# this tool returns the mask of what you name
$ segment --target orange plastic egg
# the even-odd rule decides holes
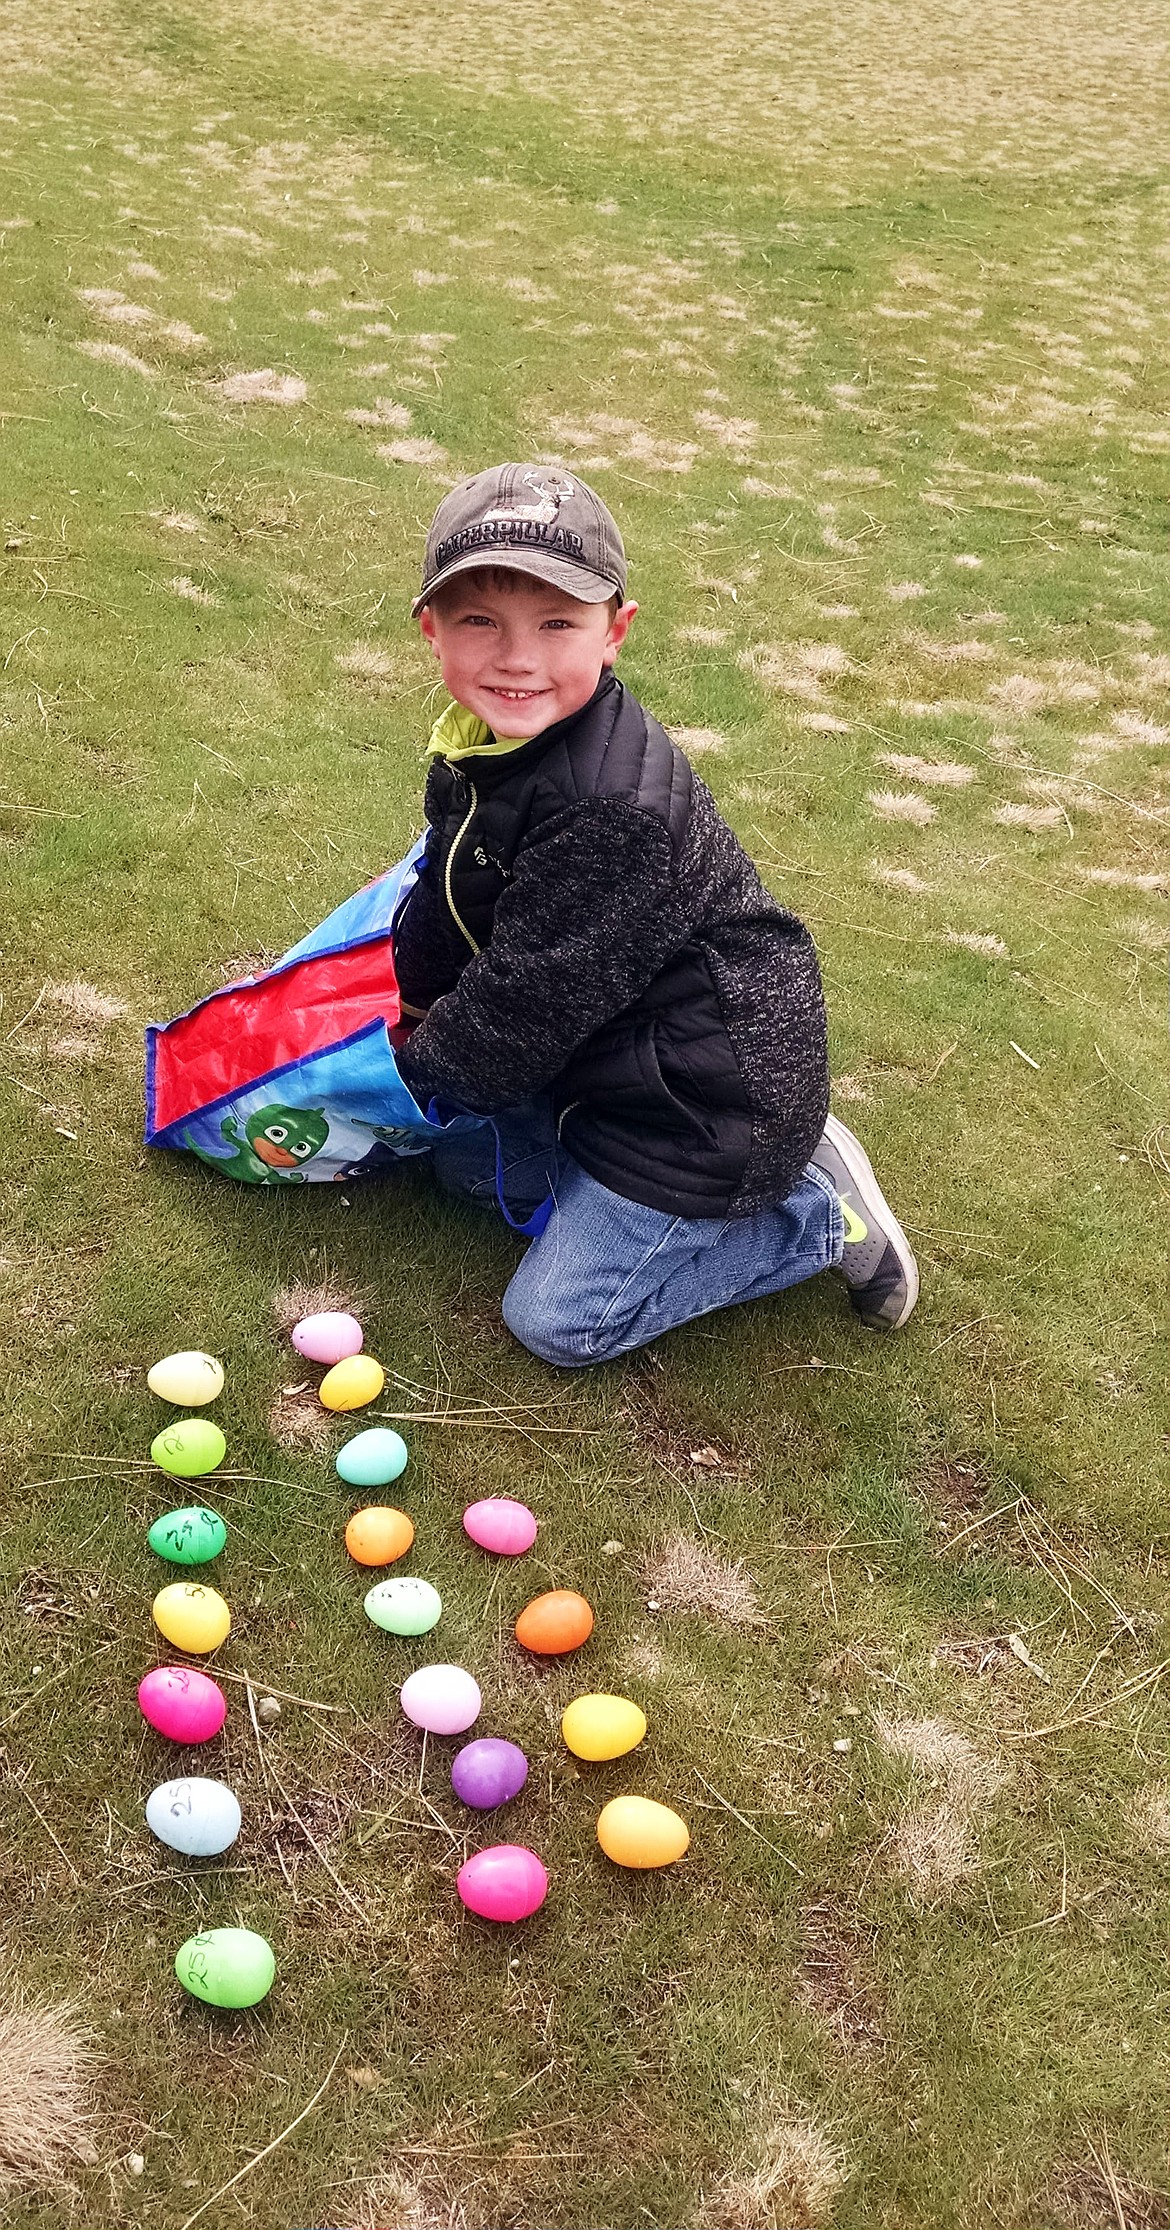
[[[582,1595],[568,1590],[555,1590],[543,1594],[531,1601],[516,1621],[515,1630],[516,1640],[527,1649],[538,1654],[559,1654],[579,1648],[589,1637],[593,1629],[594,1615],[591,1607]]]
[[[345,1543],[350,1556],[361,1565],[372,1567],[387,1565],[401,1557],[412,1545],[415,1535],[413,1523],[405,1513],[393,1507],[371,1506],[360,1510],[351,1517],[345,1529]]]

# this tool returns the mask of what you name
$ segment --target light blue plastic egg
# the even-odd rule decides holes
[[[146,1820],[153,1833],[170,1848],[192,1857],[216,1856],[230,1847],[241,1830],[241,1808],[233,1792],[224,1784],[211,1778],[197,1777],[167,1781],[153,1789],[146,1803]]]
[[[362,1487],[381,1486],[395,1481],[405,1469],[408,1459],[407,1444],[396,1431],[382,1428],[370,1428],[354,1436],[343,1445],[335,1460],[337,1472],[348,1483]]]

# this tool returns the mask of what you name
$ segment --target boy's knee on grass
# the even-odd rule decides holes
[[[596,1328],[560,1312],[534,1288],[534,1280],[525,1277],[526,1264],[522,1264],[504,1293],[502,1309],[505,1324],[519,1342],[540,1359],[562,1368],[578,1368],[607,1359],[614,1350]]]

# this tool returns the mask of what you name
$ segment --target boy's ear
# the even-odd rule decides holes
[[[625,640],[632,622],[638,611],[637,603],[630,601],[620,606],[611,621],[603,654],[603,667],[612,667]]]
[[[421,634],[430,645],[435,656],[439,657],[439,652],[435,620],[431,607],[427,604],[419,614],[418,622]]]

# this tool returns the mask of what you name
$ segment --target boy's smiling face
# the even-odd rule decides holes
[[[586,603],[530,575],[484,568],[453,579],[419,615],[420,630],[432,648],[450,696],[486,722],[496,736],[527,739],[578,711],[591,698],[603,669],[613,665],[638,606]]]

